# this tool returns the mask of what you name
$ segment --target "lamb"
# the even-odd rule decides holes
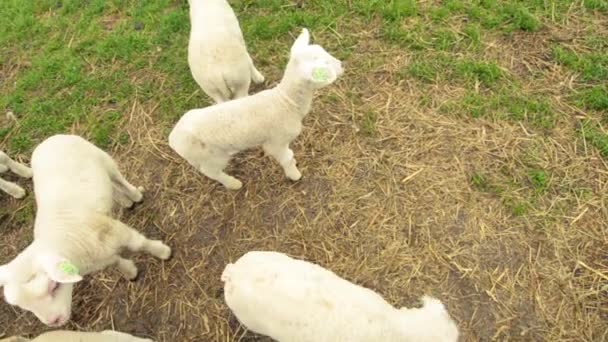
[[[9,170],[22,177],[27,178],[32,178],[32,170],[26,166],[15,161],[8,157],[4,152],[0,151],[0,174]],[[16,184],[11,182],[6,181],[0,178],[0,189],[15,198],[23,198],[26,194],[25,190]]]
[[[236,15],[226,0],[189,0],[190,10],[191,29],[188,50],[188,61],[192,76],[205,93],[217,103],[224,102],[233,99],[247,96],[251,81],[258,83],[264,82],[264,77],[255,67],[252,60],[247,51],[246,45]]]
[[[375,292],[344,280],[332,272],[312,263],[294,259],[282,253],[256,251],[247,253],[235,263],[227,265],[221,277],[224,283],[224,293],[226,302],[239,321],[251,331],[271,337],[279,342],[337,342],[415,341],[456,342],[459,334],[457,327],[440,301],[430,297],[423,297],[423,308],[394,308]]]
[[[107,330],[100,333],[92,332],[60,331],[54,331],[45,333],[31,340],[23,337],[13,337],[6,339],[0,340],[0,342],[80,342],[84,341],[89,342],[152,342],[154,340],[135,337],[129,334],[108,330]]]
[[[275,158],[283,168],[286,176],[295,182],[301,178],[301,174],[296,165],[294,154],[289,145],[301,132],[303,120],[310,110],[314,91],[333,83],[343,72],[341,62],[329,54],[320,45],[309,45],[310,36],[307,28],[303,30],[291,48],[290,60],[287,65],[283,78],[276,87],[253,95],[201,109],[195,109],[185,113],[169,135],[169,146],[206,176],[219,182],[229,189],[236,190],[242,187],[242,182],[223,171],[233,155],[240,151],[261,145],[266,153]]]
[[[130,281],[136,278],[138,270],[133,261],[121,257],[120,252],[125,248],[131,251],[144,251],[162,260],[169,259],[172,249],[159,240],[151,240],[123,223],[110,217],[114,201],[125,207],[131,207],[133,203],[142,201],[142,188],[136,188],[125,179],[110,156],[81,137],[70,135],[56,135],[45,140],[34,150],[31,161],[34,177],[34,190],[37,208],[34,226],[34,241],[6,265],[0,265],[0,287],[4,286],[4,297],[7,302],[35,314],[42,323],[55,327],[64,325],[70,318],[73,286],[86,275],[113,265]]]

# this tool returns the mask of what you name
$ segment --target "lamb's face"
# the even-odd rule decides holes
[[[69,277],[56,277],[54,273],[52,278],[46,271],[32,267],[28,270],[21,269],[17,272],[16,268],[9,264],[5,266],[0,266],[0,286],[4,285],[4,296],[7,303],[17,306],[36,315],[41,322],[48,326],[57,327],[64,325],[69,321],[71,313],[72,294],[73,290],[73,284],[80,276],[69,275]]]
[[[304,29],[291,48],[291,58],[295,63],[299,75],[298,76],[310,82],[314,87],[319,88],[326,86],[336,81],[343,72],[342,64],[339,60],[332,56],[319,45],[309,45],[310,36],[307,29]]]

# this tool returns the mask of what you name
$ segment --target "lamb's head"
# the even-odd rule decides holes
[[[4,297],[9,304],[17,306],[36,315],[41,322],[48,326],[58,327],[67,323],[70,319],[72,298],[73,284],[82,280],[76,267],[67,260],[55,255],[48,254],[32,258],[18,257],[8,264],[0,266],[0,287],[4,287]]]
[[[334,82],[343,72],[342,63],[337,59],[324,50],[321,46],[314,44],[309,44],[310,38],[308,30],[304,28],[299,36],[294,43],[291,49],[290,63],[294,66],[297,77],[305,80],[311,84],[316,88],[320,88],[328,85]]]

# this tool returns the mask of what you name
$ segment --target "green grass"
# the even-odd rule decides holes
[[[420,56],[410,64],[402,74],[416,78],[426,82],[431,82],[436,80],[462,84],[473,85],[477,82],[485,86],[490,87],[496,84],[504,77],[504,73],[495,62],[467,59],[457,59],[445,54],[438,54],[432,57],[425,55]]]
[[[507,120],[513,122],[522,122],[528,124],[531,128],[542,129],[551,129],[555,124],[556,117],[548,101],[540,97],[527,96],[519,93],[514,89],[501,89],[496,92],[492,91],[482,94],[471,92],[467,93],[460,101],[455,101],[447,103],[440,108],[441,112],[452,115],[457,113],[474,118],[482,118],[498,120]]]
[[[533,188],[537,192],[542,192],[547,189],[549,185],[550,177],[548,173],[544,170],[530,170],[528,173],[528,178]]]
[[[587,89],[582,90],[580,93],[575,96],[577,104],[581,107],[585,108],[604,112],[603,120],[608,120],[608,117],[606,117],[606,111],[608,111],[608,86],[604,85],[602,86],[597,86]]]
[[[552,53],[555,60],[560,64],[580,74],[583,81],[604,81],[608,80],[608,54],[604,53],[590,53],[578,54],[565,48],[558,46],[553,48]]]
[[[378,119],[376,112],[372,111],[367,111],[363,116],[360,121],[360,127],[363,133],[370,136],[374,135],[376,131],[376,123]]]
[[[596,148],[600,152],[603,157],[608,158],[608,133],[605,132],[596,125],[589,121],[582,123],[582,124],[579,132],[588,143]]]

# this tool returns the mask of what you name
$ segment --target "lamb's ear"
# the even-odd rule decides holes
[[[64,258],[54,255],[46,255],[39,259],[43,270],[47,273],[48,277],[54,281],[60,283],[75,283],[80,281],[83,279],[79,272],[78,268],[72,263],[68,260]]]
[[[304,28],[301,33],[292,46],[291,50],[292,54],[300,49],[309,45],[310,38],[309,31],[305,28]]]

